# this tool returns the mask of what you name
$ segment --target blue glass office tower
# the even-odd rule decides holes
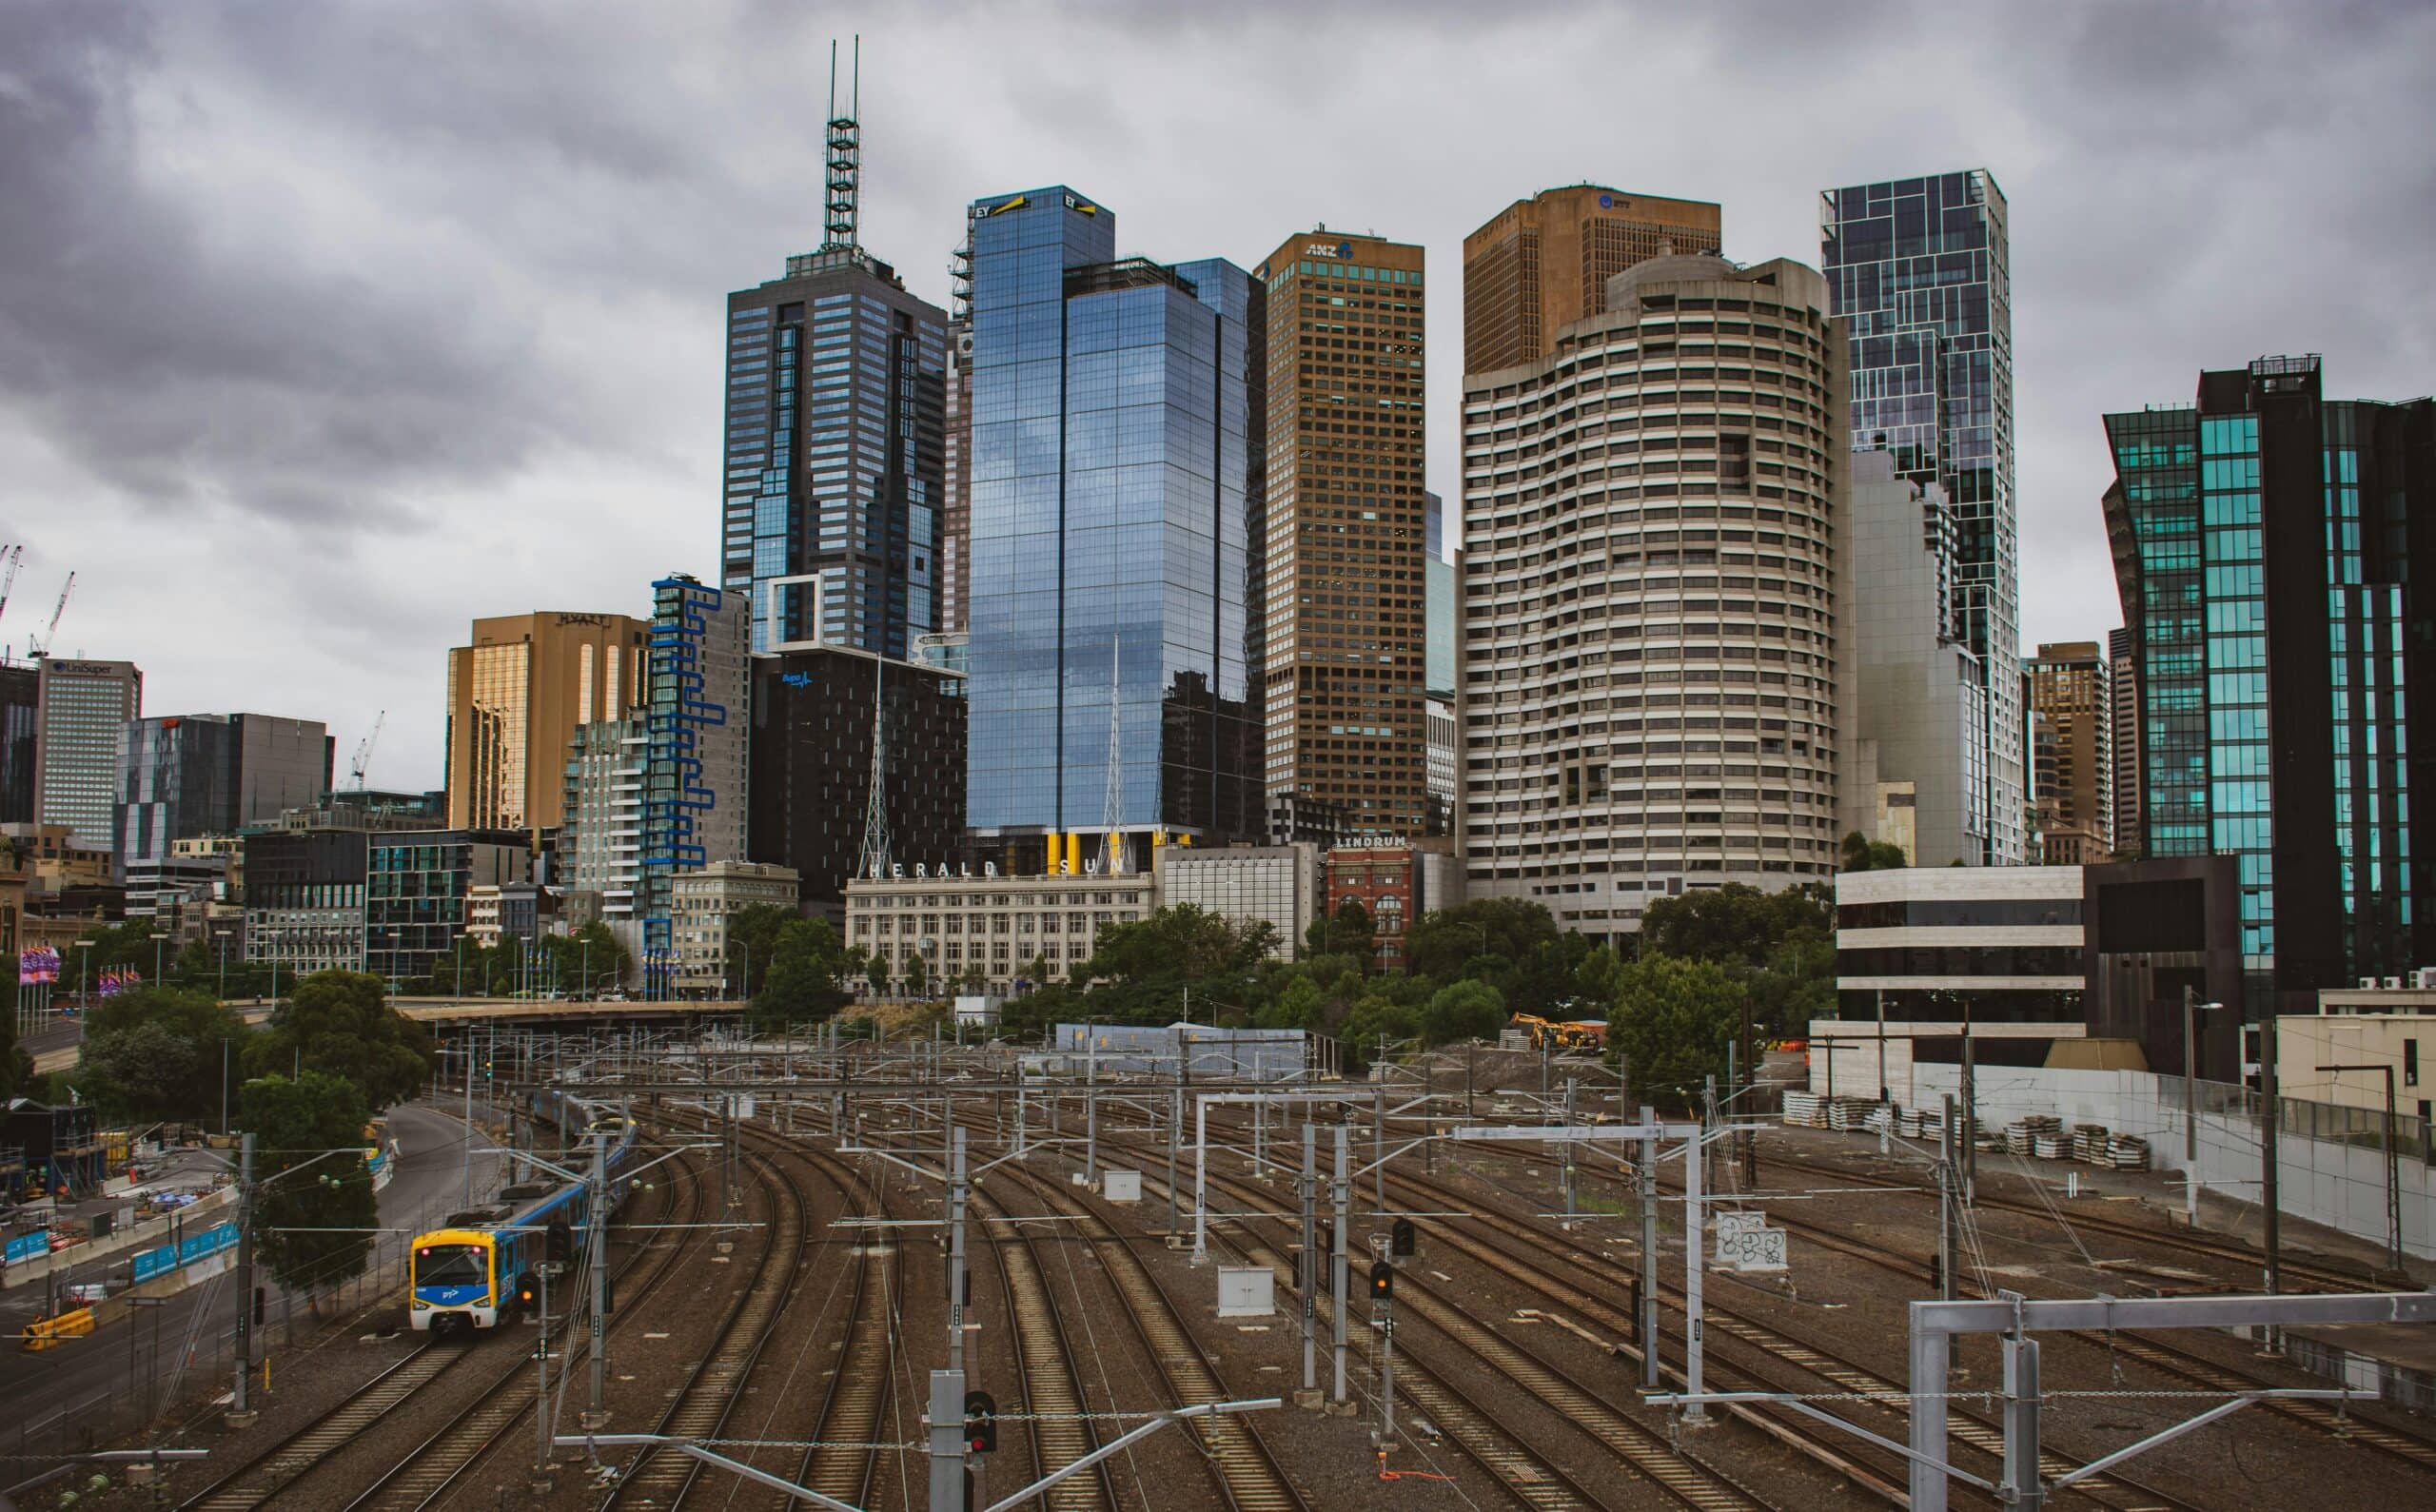
[[[2243,369],[2201,373],[2196,403],[2105,416],[2118,478],[2104,500],[2140,707],[2139,844],[2148,857],[2221,854],[2236,856],[2246,1016],[2315,1011],[2315,990],[2405,972],[2436,959],[2436,933],[2425,907],[2436,834],[2422,837],[2429,805],[2411,803],[2436,777],[2436,706],[2420,693],[2436,675],[2436,599],[2424,585],[2436,565],[2436,404],[2324,401],[2318,358],[2263,358]]]
[[[1097,858],[1107,833],[1123,834],[1130,864],[1144,864],[1151,842],[1187,835],[1201,843],[1253,837],[1262,830],[1259,701],[1248,680],[1258,664],[1257,555],[1263,498],[1262,291],[1244,270],[1219,259],[1171,266],[1115,256],[1113,213],[1069,188],[1055,187],[977,200],[970,208],[972,343],[968,823],[1012,857]]]
[[[1943,487],[1957,525],[1952,544],[1953,620],[1939,634],[1971,651],[1984,690],[1963,749],[1963,829],[1979,864],[2022,864],[2027,860],[2025,727],[2018,622],[2018,574],[2007,203],[1986,170],[1970,170],[1826,190],[1821,197],[1822,268],[1829,282],[1833,314],[1846,323],[1851,367],[1852,449],[1893,451],[1898,477]]]
[[[938,628],[947,318],[939,308],[909,294],[894,269],[851,244],[788,258],[785,277],[728,296],[724,485],[720,586],[750,599],[753,650],[762,653],[815,642],[905,658],[914,638]]]

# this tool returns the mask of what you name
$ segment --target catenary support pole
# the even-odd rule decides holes
[[[606,1129],[593,1131],[593,1158],[588,1203],[588,1243],[591,1276],[591,1307],[588,1373],[590,1405],[582,1420],[582,1426],[596,1428],[605,1425],[609,1418],[605,1408],[605,1314],[607,1303],[607,1268],[609,1261],[606,1233],[609,1219],[606,1178]]]
[[[1303,1336],[1303,1388],[1306,1392],[1316,1391],[1316,1301],[1320,1284],[1322,1262],[1318,1247],[1316,1128],[1306,1115],[1302,1123],[1303,1159],[1299,1189],[1302,1224],[1302,1243],[1298,1259],[1298,1287],[1300,1292]]]
[[[1943,1097],[1943,1149],[1937,1175],[1940,1210],[1938,1247],[1941,1297],[1949,1301],[1955,1299],[1958,1252],[1955,1191],[1956,1178],[1955,1152],[1957,1132],[1955,1101],[1950,1093]]]
[[[968,1288],[966,1274],[967,1129],[959,1127],[951,1129],[951,1165],[949,1193],[950,1255],[948,1267],[949,1369],[960,1375],[965,1366],[965,1338],[964,1316]]]
[[[252,1421],[247,1388],[251,1361],[251,1336],[256,1281],[253,1228],[255,1134],[248,1131],[241,1136],[240,1151],[237,1277],[238,1291],[235,1334],[235,1375],[232,1411],[240,1426]]]
[[[1705,1269],[1705,1205],[1702,1169],[1707,1131],[1704,1127],[1695,1137],[1695,1145],[1685,1152],[1685,1268],[1686,1390],[1696,1398],[1702,1390],[1703,1356],[1703,1322],[1702,1292]],[[1709,1421],[1704,1407],[1696,1401],[1684,1411],[1687,1425],[1703,1425]]]
[[[966,1388],[963,1371],[955,1369],[932,1371],[928,1417],[929,1459],[929,1512],[962,1512],[965,1507],[965,1462],[966,1446],[963,1408]]]
[[[1641,1300],[1640,1329],[1643,1353],[1643,1385],[1652,1392],[1660,1387],[1658,1280],[1657,1259],[1659,1225],[1656,1169],[1659,1149],[1655,1108],[1644,1104],[1640,1113],[1641,1125],[1651,1132],[1643,1139],[1638,1183],[1641,1227],[1639,1277]]]
[[[2004,1476],[2004,1492],[2014,1512],[2039,1512],[2045,1493],[2040,1479],[2040,1422],[2039,1345],[2033,1337],[2010,1334],[2002,1339]]]
[[[1335,1216],[1330,1256],[1334,1365],[1331,1400],[1341,1404],[1347,1400],[1347,1306],[1349,1204],[1349,1128],[1341,1122],[1335,1126],[1335,1164],[1330,1194]]]

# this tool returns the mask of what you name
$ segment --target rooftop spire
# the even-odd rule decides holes
[[[840,115],[836,98],[837,45],[833,41],[827,147],[825,238],[821,250],[857,249],[860,151],[859,103],[859,34],[854,38],[848,108]]]

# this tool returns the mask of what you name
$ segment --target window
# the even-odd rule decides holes
[[[2405,1086],[2418,1086],[2420,1077],[2419,1041],[2414,1037],[2404,1042],[2403,1071]]]

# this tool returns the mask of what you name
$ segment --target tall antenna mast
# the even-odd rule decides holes
[[[836,109],[837,48],[833,40],[829,119],[827,123],[827,187],[824,250],[857,249],[860,151],[859,105],[859,34],[855,37],[848,109],[842,116]]]
[[[858,870],[868,878],[877,879],[888,875],[891,861],[884,790],[884,659],[874,658],[874,713],[867,815]]]
[[[1119,660],[1121,638],[1111,638],[1110,720],[1108,742],[1107,776],[1103,820],[1106,833],[1106,864],[1109,874],[1122,874],[1124,863],[1124,848],[1119,831],[1124,819]]]

